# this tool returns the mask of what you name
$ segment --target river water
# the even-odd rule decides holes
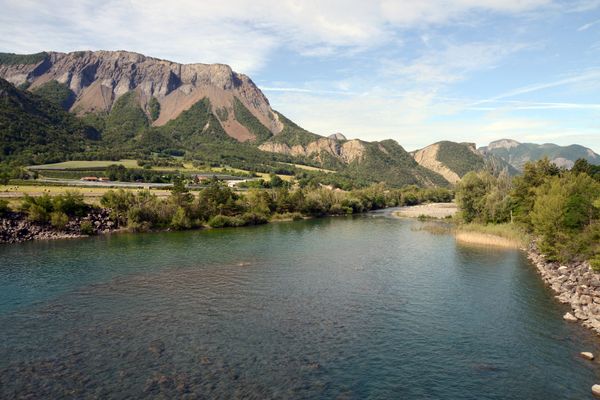
[[[566,308],[553,299],[522,252],[457,245],[452,236],[427,233],[420,222],[370,215],[273,224],[257,227],[188,232],[106,236],[86,239],[27,243],[0,247],[0,398],[185,398],[482,399],[591,399],[590,386],[600,380],[598,364],[578,358],[579,351],[598,351],[597,339],[585,330],[561,320]]]

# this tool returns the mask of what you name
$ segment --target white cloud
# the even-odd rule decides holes
[[[400,60],[384,60],[382,64],[382,74],[390,76],[395,75],[412,82],[424,82],[432,84],[446,84],[461,80],[470,72],[477,70],[489,69],[509,55],[529,47],[528,45],[516,43],[490,43],[477,42],[473,43],[447,44],[442,49],[427,48],[424,54],[417,58],[407,62]]]
[[[547,5],[550,0],[454,0],[389,1],[333,0],[325,2],[316,0],[228,0],[182,0],[166,3],[162,0],[109,0],[102,2],[95,0],[0,0],[0,45],[4,50],[22,52],[46,50],[125,49],[182,62],[221,62],[230,64],[242,72],[251,73],[261,68],[277,48],[287,47],[307,56],[331,55],[342,49],[354,48],[359,50],[379,46],[398,39],[394,31],[396,27],[446,23],[461,16],[475,12],[519,13]]]
[[[597,81],[600,77],[600,70],[596,69],[592,69],[575,75],[548,82],[534,84],[514,89],[509,91],[471,104],[471,107],[484,103],[488,103],[507,98],[518,96],[524,94],[540,91],[561,86],[577,84],[582,82],[593,81]]]
[[[579,31],[579,32],[587,30],[597,24],[600,23],[600,19],[598,20],[596,20],[589,23],[587,23],[581,26],[576,30]]]

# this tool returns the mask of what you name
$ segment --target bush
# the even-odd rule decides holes
[[[68,215],[63,212],[59,211],[55,211],[50,214],[50,221],[52,226],[59,230],[64,230],[69,221]]]
[[[593,258],[589,260],[590,265],[592,269],[596,272],[600,272],[600,255],[598,255]]]
[[[243,222],[244,225],[257,225],[264,224],[268,223],[268,218],[263,214],[258,213],[254,212],[250,212],[243,214],[241,218]]]
[[[80,217],[84,215],[88,211],[89,207],[84,201],[83,195],[76,191],[66,191],[64,194],[58,195],[53,198],[53,209],[60,212],[64,213],[69,216],[76,216]]]
[[[222,215],[217,215],[208,220],[208,225],[213,228],[236,227],[243,226],[244,222],[241,218]]]
[[[193,226],[187,214],[186,210],[182,207],[178,207],[171,221],[171,227],[176,230],[182,230],[189,229]]]
[[[9,212],[10,210],[8,203],[8,201],[3,199],[0,199],[0,216],[3,216]]]
[[[93,225],[92,225],[91,221],[82,221],[80,225],[80,228],[81,234],[86,235],[93,235],[94,233]]]

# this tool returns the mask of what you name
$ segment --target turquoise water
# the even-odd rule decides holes
[[[29,243],[0,247],[0,398],[189,398],[508,399],[591,399],[590,386],[600,380],[598,365],[578,358],[579,351],[598,351],[597,339],[578,326],[562,322],[563,308],[544,287],[522,253],[510,250],[493,250],[457,245],[452,237],[418,230],[421,222],[370,216],[361,216],[272,224],[260,227],[191,232],[109,236],[85,239]]]

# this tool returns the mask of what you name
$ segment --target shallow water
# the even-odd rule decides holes
[[[271,224],[260,227],[191,232],[109,236],[86,239],[30,243],[0,247],[0,398],[26,397],[33,398],[245,398],[570,399],[591,398],[590,386],[600,380],[598,365],[577,357],[582,350],[598,351],[597,339],[578,326],[565,323],[561,318],[565,310],[543,285],[521,252],[458,246],[452,237],[416,230],[420,222],[370,216]]]

